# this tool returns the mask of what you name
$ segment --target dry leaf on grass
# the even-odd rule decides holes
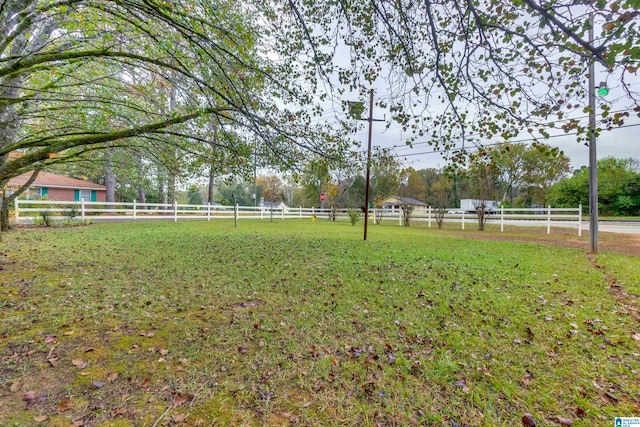
[[[68,399],[68,400],[63,401],[58,404],[58,408],[60,412],[64,412],[73,409],[74,405],[72,400]]]
[[[87,367],[87,366],[86,362],[82,359],[73,359],[72,362],[72,364],[80,369],[83,369]]]

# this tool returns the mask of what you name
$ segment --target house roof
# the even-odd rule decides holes
[[[106,190],[105,186],[99,184],[55,174],[44,172],[40,172],[30,187],[62,188],[83,189],[102,190]],[[9,186],[20,186],[26,183],[33,172],[28,172],[26,173],[15,177],[9,180],[7,184]]]
[[[398,201],[409,205],[426,206],[427,206],[427,204],[419,200],[412,198],[408,197],[394,196],[390,196],[383,200],[383,204],[388,203],[394,201]]]

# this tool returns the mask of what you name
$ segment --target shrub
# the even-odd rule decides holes
[[[78,215],[78,211],[76,206],[72,206],[66,213],[67,217],[69,222],[73,221]]]
[[[360,209],[349,209],[348,208],[347,213],[350,219],[350,221],[353,227],[361,218],[362,216],[362,210]]]
[[[51,227],[53,222],[51,213],[48,211],[40,211],[39,213],[41,218],[40,218],[39,222],[40,224],[45,226],[46,227]]]

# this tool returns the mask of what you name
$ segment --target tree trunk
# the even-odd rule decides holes
[[[5,197],[5,191],[4,189],[6,185],[8,180],[0,181],[0,188],[2,188],[3,195],[2,199],[2,203],[0,207],[0,231],[9,231],[9,211],[10,203],[14,201],[18,197],[25,192],[38,176],[40,169],[37,169],[32,172],[32,174],[25,184],[24,184],[8,197]]]
[[[165,186],[164,176],[160,173],[158,175],[158,183],[157,181],[158,189],[158,203],[161,204],[165,204],[167,203],[167,199],[166,195]]]
[[[175,172],[171,171],[169,176],[167,188],[167,203],[173,206],[174,205],[176,201],[175,197],[176,183],[176,177]]]
[[[207,200],[209,204],[213,203],[214,189],[215,172],[216,172],[215,166],[212,162],[210,166],[209,176],[208,195]],[[210,144],[211,149],[215,151],[218,141],[218,125],[215,121],[213,124],[213,139]]]
[[[146,203],[146,195],[144,190],[144,186],[142,184],[138,184],[137,186],[138,198],[138,202],[143,204]]]
[[[211,166],[209,175],[208,190],[207,202],[211,204],[213,203],[214,191],[214,180],[215,182],[214,168],[215,167]]]
[[[141,154],[137,154],[137,183],[138,203],[146,203],[146,196],[144,187],[143,183],[144,175],[144,168],[142,156]]]
[[[107,147],[105,154],[106,160],[105,183],[106,190],[105,193],[107,203],[111,203],[115,202],[115,197],[116,177],[113,170],[113,155],[112,148]]]

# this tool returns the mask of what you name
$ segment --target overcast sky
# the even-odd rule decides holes
[[[391,148],[393,153],[402,162],[405,167],[412,167],[416,169],[444,167],[447,163],[441,152],[434,152],[432,147],[425,143],[419,141],[411,147],[406,145],[406,141],[410,135],[402,132],[401,127],[393,122],[388,130],[383,122],[374,122],[372,140],[373,146]],[[629,108],[629,101],[620,93],[616,99],[615,88],[611,88],[610,97],[612,111],[629,111],[630,117],[626,118],[623,126],[609,131],[603,131],[597,141],[597,158],[600,159],[611,156],[619,158],[631,157],[640,160],[640,119],[634,111]],[[561,132],[550,130],[551,138],[539,141],[560,149],[570,158],[572,167],[576,169],[588,165],[589,147],[577,141],[576,135],[566,135]],[[366,149],[367,135],[367,123],[355,136],[356,140],[361,142],[362,151]],[[524,132],[510,142],[530,144],[534,141],[528,133]],[[381,118],[386,115],[388,121],[390,114],[380,109],[374,109],[374,118]],[[587,115],[581,110],[574,115],[582,118],[582,123],[586,125],[588,121]],[[485,142],[489,144],[501,142],[499,139]],[[640,86],[640,78],[634,76],[638,82],[633,84]]]
[[[385,130],[384,123],[374,123],[372,140],[374,146],[393,148],[393,152],[402,163],[407,167],[411,166],[415,169],[432,168],[440,168],[446,165],[446,161],[443,157],[443,153],[433,152],[433,148],[424,143],[419,143],[410,148],[405,142],[408,135],[402,133],[398,127],[392,125],[391,129]],[[600,159],[611,156],[621,158],[631,157],[640,160],[640,119],[632,115],[621,128],[615,128],[610,131],[603,131],[597,141],[597,157]],[[551,146],[559,148],[570,158],[573,169],[588,165],[589,148],[582,143],[577,142],[576,135],[564,135],[558,132],[558,136],[541,141]],[[356,134],[356,139],[362,142],[362,148],[366,150],[367,130],[365,129]],[[519,142],[529,144],[533,142],[527,133],[523,133],[521,137],[516,138],[511,142]]]

